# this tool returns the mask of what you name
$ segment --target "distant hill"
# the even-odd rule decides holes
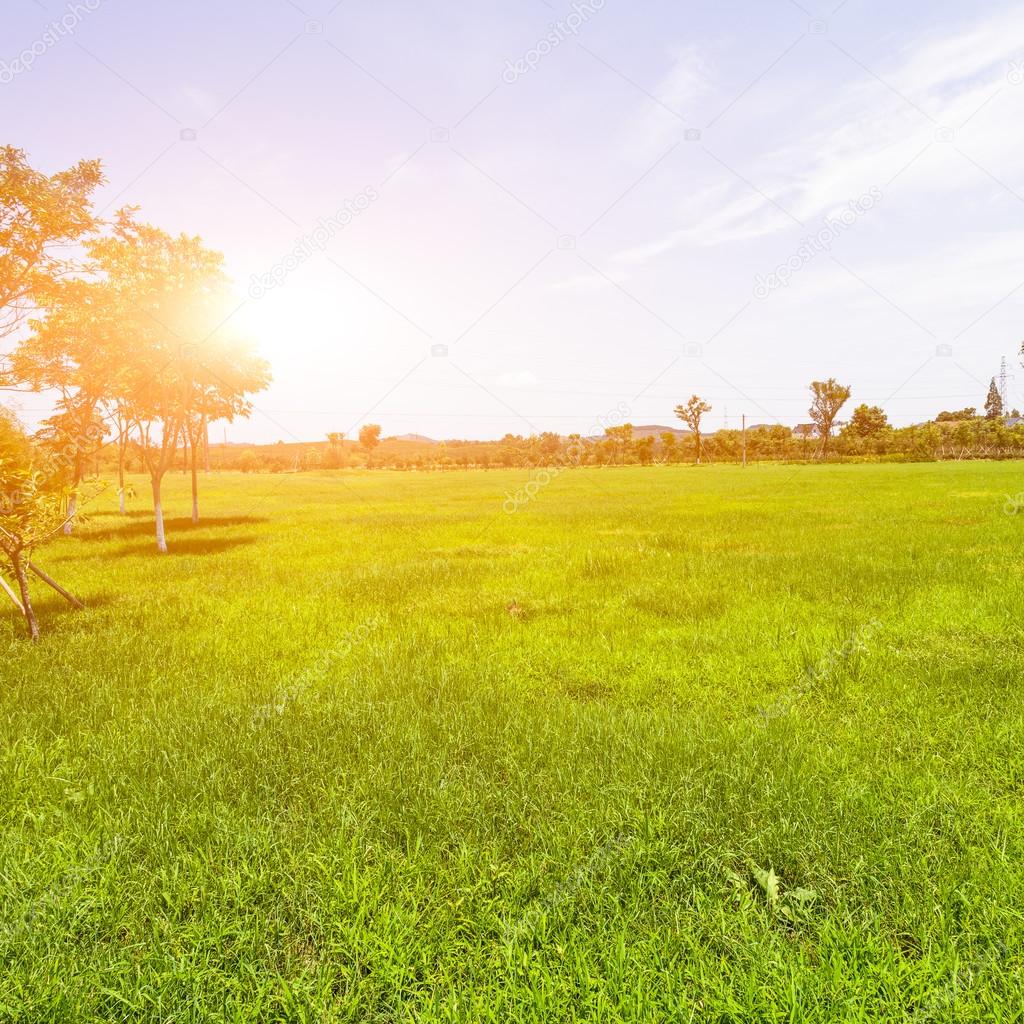
[[[633,436],[636,438],[644,438],[649,436],[653,436],[658,439],[662,433],[668,432],[679,438],[687,437],[691,432],[686,429],[672,427],[660,425],[634,425],[633,430]]]
[[[426,436],[413,433],[406,433],[408,434],[398,435],[384,439],[385,440],[393,440],[435,445],[440,442]]]
[[[667,432],[673,434],[677,439],[681,439],[690,436],[690,431],[682,429],[660,425],[633,425],[633,435],[634,439],[644,438],[652,436],[659,440],[661,434]],[[586,439],[594,441],[603,439],[604,435],[592,435]]]

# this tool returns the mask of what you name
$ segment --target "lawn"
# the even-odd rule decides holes
[[[36,590],[44,639],[31,646],[11,607],[0,612],[0,1021],[218,1021],[1007,1021],[1024,1019],[1024,544],[1024,515],[1007,515],[1007,497],[1024,489],[1024,465],[1007,462],[903,465],[650,467],[557,472],[517,503],[529,471],[203,477],[203,524],[187,523],[187,479],[177,472],[167,481],[170,555],[155,554],[142,483],[130,517],[118,517],[108,491],[77,534],[40,552],[37,561],[88,603],[78,614]]]

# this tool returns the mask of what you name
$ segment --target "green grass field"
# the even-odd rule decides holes
[[[562,472],[511,515],[502,504],[530,478],[526,471],[210,477],[202,481],[205,523],[189,525],[186,478],[168,478],[170,556],[156,556],[142,496],[130,518],[117,517],[108,493],[76,536],[40,552],[38,561],[89,603],[76,614],[36,589],[44,639],[33,648],[11,608],[0,613],[3,685],[0,689],[0,1021],[157,1021],[1007,1021],[1024,1019],[1024,688],[1022,516],[1005,513],[1006,497],[1024,489],[1019,462],[894,466],[653,467]]]

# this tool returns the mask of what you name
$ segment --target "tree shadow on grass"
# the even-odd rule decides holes
[[[135,539],[112,550],[107,550],[100,553],[86,545],[77,548],[70,552],[62,551],[52,562],[57,563],[93,562],[99,558],[111,561],[133,556],[166,558],[178,555],[199,556],[219,554],[240,546],[254,543],[257,538],[248,534],[214,537],[204,537],[168,528],[167,533],[168,554],[162,555],[157,551],[155,537],[150,523],[150,529],[143,532],[131,531],[125,534],[111,534],[111,538],[121,536],[127,540],[134,535]]]
[[[214,538],[182,537],[168,530],[167,539],[168,553],[160,554],[156,548],[155,538],[123,546],[110,553],[110,557],[119,558],[123,557],[151,555],[160,558],[172,558],[176,556],[196,556],[213,555],[225,552],[234,548],[254,543],[256,538],[251,536],[239,536]]]
[[[155,536],[155,528],[152,513],[129,513],[124,519],[132,518],[129,522],[122,521],[115,525],[94,528],[87,526],[83,528],[80,535],[83,540],[104,540],[142,536]],[[171,535],[210,529],[236,527],[261,524],[268,521],[265,517],[243,516],[203,517],[198,524],[194,524],[189,517],[165,518],[165,529],[168,535],[169,544]]]
[[[50,634],[52,629],[74,626],[76,619],[82,619],[92,611],[108,607],[116,603],[116,594],[102,593],[86,596],[80,593],[74,593],[85,606],[84,610],[74,609],[61,597],[52,591],[34,577],[31,582],[33,607],[44,639]],[[11,604],[0,606],[0,617],[10,615],[16,637],[24,633],[24,640],[28,640],[23,617]]]
[[[104,592],[87,595],[73,591],[72,592],[85,606],[83,610],[75,609],[59,595],[40,584],[33,583],[33,606],[40,618],[55,619],[71,618],[82,615],[92,610],[105,608],[114,604],[118,595],[114,593]]]

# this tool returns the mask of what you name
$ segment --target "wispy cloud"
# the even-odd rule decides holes
[[[616,258],[626,264],[641,264],[684,245],[723,245],[793,230],[794,224],[764,197],[768,194],[803,222],[813,222],[871,186],[884,187],[906,175],[919,193],[943,196],[970,190],[982,195],[1024,193],[1024,151],[1006,129],[1007,117],[1019,120],[1024,111],[1024,86],[1013,86],[1006,75],[1011,61],[1024,52],[1024,12],[1013,10],[959,30],[907,42],[888,60],[875,60],[835,46],[834,64],[848,67],[847,83],[829,101],[800,106],[804,116],[788,121],[787,141],[743,163],[743,175],[756,184],[764,196],[741,182],[722,181],[678,205],[673,228],[651,241],[621,251]],[[677,69],[679,89],[693,88],[705,78],[693,70],[688,76]],[[745,109],[748,117],[757,118],[763,113],[754,103]],[[654,131],[653,113],[648,114],[647,131]],[[665,131],[664,117],[656,123]]]
[[[696,126],[699,101],[708,95],[712,89],[714,78],[710,61],[698,46],[692,44],[675,48],[670,52],[671,64],[669,69],[649,92],[658,100],[639,100],[639,113],[631,122],[624,141],[625,151],[641,163],[648,162],[681,136],[687,126]]]

